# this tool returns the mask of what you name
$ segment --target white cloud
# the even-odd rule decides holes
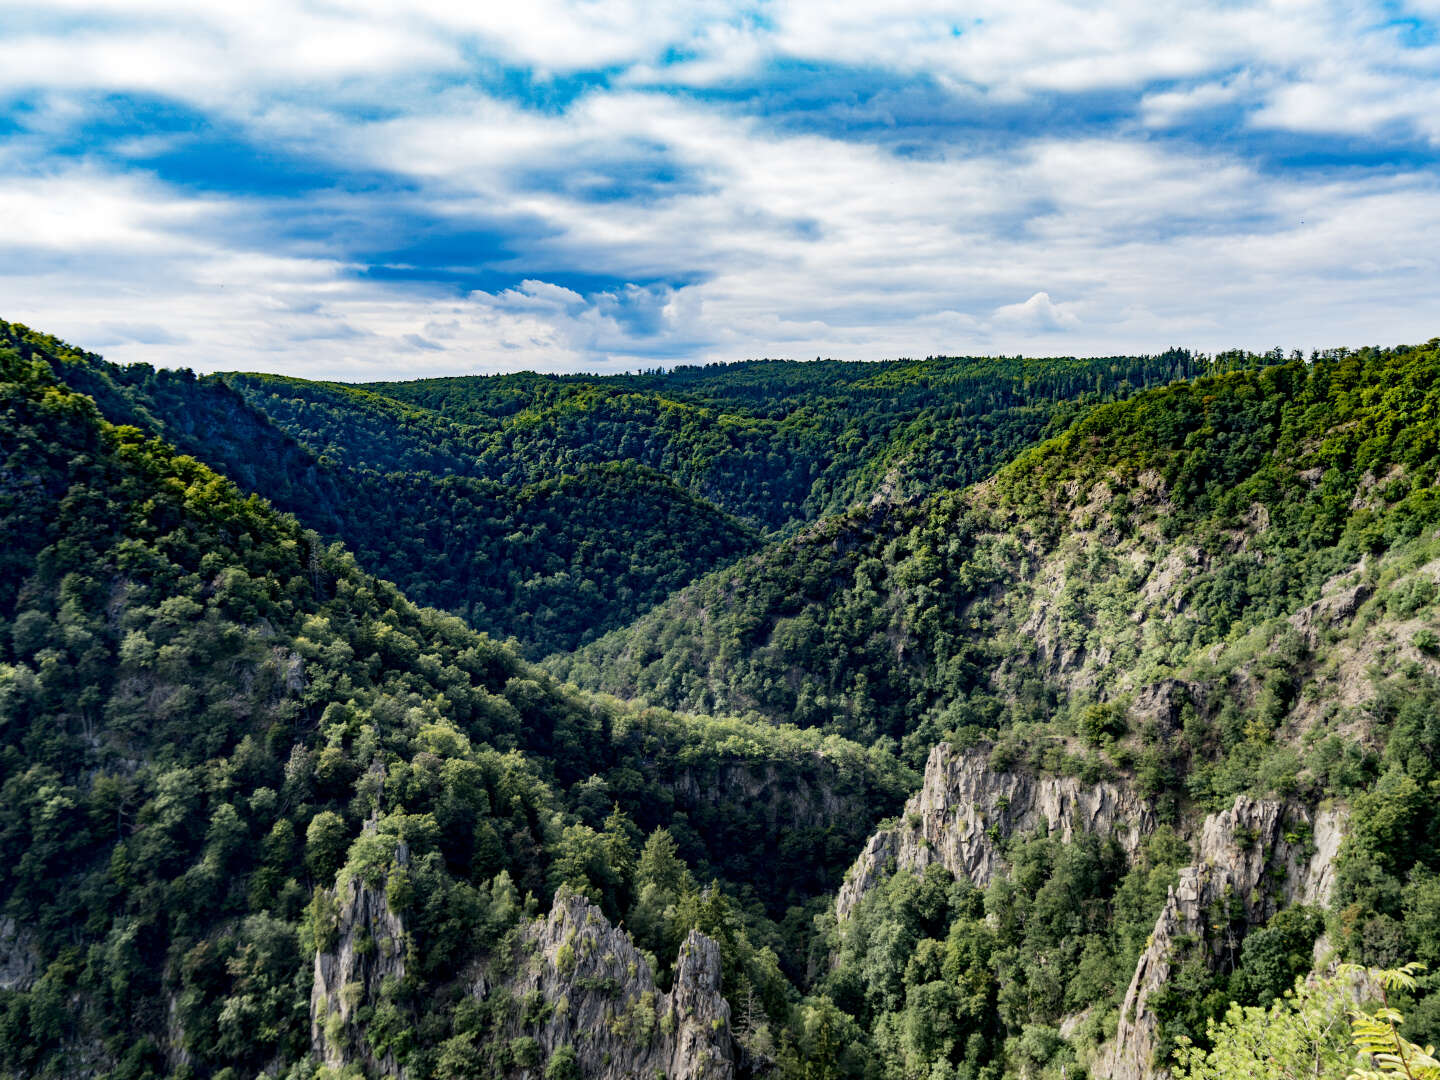
[[[351,20],[312,16],[284,4],[260,3],[229,9],[245,18],[215,19],[211,11],[192,18],[174,18],[172,26],[139,26],[112,31],[36,32],[11,36],[6,43],[6,63],[0,66],[0,90],[82,90],[160,94],[242,115],[254,106],[257,95],[276,88],[298,93],[339,80],[393,78],[418,70],[460,70],[461,60],[456,48],[438,35],[417,33],[401,27],[370,26]]]
[[[1055,304],[1047,292],[1039,291],[1023,302],[999,307],[994,312],[994,322],[1003,329],[1014,329],[1031,333],[1054,333],[1078,328],[1082,322],[1070,304]]]
[[[0,245],[54,256],[107,251],[136,257],[179,255],[195,247],[185,232],[206,218],[224,212],[225,204],[217,199],[178,196],[143,178],[112,175],[85,167],[58,175],[0,177],[0,222],[5,223]]]
[[[1339,133],[1366,136],[1392,128],[1412,128],[1433,144],[1440,145],[1440,84],[1432,77],[1420,81],[1401,72],[1348,72],[1337,68],[1276,88],[1253,117],[1256,127],[1316,133]],[[1440,49],[1429,50],[1430,71],[1440,70]]]
[[[1232,105],[1244,105],[1247,100],[1254,100],[1263,92],[1254,73],[1243,72],[1238,76],[1212,81],[1207,81],[1186,88],[1151,92],[1143,96],[1140,106],[1142,120],[1148,127],[1163,127],[1179,124],[1191,119],[1196,113]]]
[[[981,2],[964,10],[937,0],[879,7],[850,0],[776,0],[761,7],[550,0],[527,5],[384,4],[362,0],[234,5],[67,0],[30,11],[9,39],[0,88],[35,96],[20,133],[0,153],[0,269],[8,316],[132,359],[362,377],[524,367],[560,369],[770,355],[875,357],[938,351],[1150,351],[1173,343],[1313,346],[1432,337],[1440,230],[1440,185],[1426,163],[1371,171],[1269,169],[1216,137],[1177,137],[1211,110],[1237,110],[1249,134],[1440,139],[1440,56],[1383,27],[1385,11],[1312,0],[1228,5]],[[815,94],[834,65],[946,87],[972,124],[1028,106],[1030,121],[977,143],[934,141],[908,160],[879,144],[704,95],[669,95],[660,86],[733,87],[777,60],[815,67]],[[395,176],[395,188],[267,196],[184,189],[132,164],[184,145],[185,132],[133,131],[98,153],[46,158],[47,149],[94,120],[117,123],[102,95],[129,92],[176,98],[230,124],[263,152],[285,153],[318,170]],[[363,276],[364,232],[372,249],[406,250],[408,220],[441,232],[494,231],[512,252],[489,263],[518,284],[460,295]],[[540,81],[605,68],[594,89],[544,110],[479,89],[507,64]],[[1120,117],[1091,127],[1046,121],[1039,103],[1113,94]],[[875,124],[895,122],[886,104],[871,109]]]
[[[953,351],[1109,352],[1186,343],[1206,348],[1428,339],[1440,240],[1440,204],[1433,179],[1418,175],[1298,184],[1273,181],[1240,164],[1116,139],[1052,140],[993,156],[907,163],[901,170],[881,148],[811,136],[780,136],[691,105],[639,96],[596,106],[577,120],[543,125],[525,146],[525,163],[566,156],[579,135],[602,142],[638,131],[663,140],[708,180],[702,188],[657,204],[590,204],[511,188],[506,170],[480,161],[464,140],[432,126],[429,157],[417,166],[450,190],[435,206],[461,214],[475,202],[521,203],[549,224],[530,257],[565,266],[599,266],[632,280],[698,270],[705,280],[679,289],[625,287],[588,297],[540,275],[510,289],[455,298],[359,278],[344,260],[271,253],[227,224],[263,208],[245,200],[181,195],[162,186],[90,170],[0,185],[0,214],[26,224],[0,240],[9,316],[108,348],[112,358],[355,377],[519,368],[635,367],[662,358],[706,360],[758,355],[875,357]],[[143,343],[112,328],[139,325],[167,327],[175,344]],[[49,268],[33,254],[42,249],[64,257]]]
[[[522,4],[457,4],[447,0],[414,0],[402,6],[375,0],[259,0],[241,7],[215,0],[48,0],[43,4],[11,1],[12,18],[20,29],[9,34],[0,87],[153,91],[245,114],[266,90],[308,95],[320,89],[393,105],[395,83],[463,73],[473,54],[526,68],[542,79],[604,68],[637,86],[659,81],[708,86],[757,74],[766,60],[783,59],[925,75],[998,102],[1041,93],[1137,88],[1168,80],[1182,85],[1149,94],[1150,116],[1248,85],[1267,122],[1345,131],[1360,118],[1341,107],[1334,127],[1323,127],[1325,112],[1284,89],[1293,82],[1318,101],[1327,89],[1377,86],[1375,112],[1434,133],[1430,100],[1409,93],[1431,83],[1440,49],[1407,46],[1403,10],[1378,2],[1341,6],[1322,0],[1197,4],[1173,0],[1121,0],[1101,6],[1078,0],[981,0],[959,9],[949,0],[906,0],[882,6],[859,0],[645,3],[634,0],[535,0]],[[1432,3],[1407,5],[1417,18],[1434,18]]]

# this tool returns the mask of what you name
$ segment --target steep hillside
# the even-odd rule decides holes
[[[609,919],[626,919],[661,980],[691,930],[715,940],[730,986],[753,985],[774,1025],[784,1025],[793,991],[764,941],[789,949],[780,928],[764,917],[827,891],[877,815],[896,803],[908,779],[881,751],[732,721],[700,720],[574,695],[453,616],[415,607],[390,585],[364,574],[348,554],[137,427],[111,425],[43,361],[0,349],[0,762],[0,942],[0,1074],[11,1076],[308,1074],[333,1052],[326,972],[351,970],[341,997],[364,1018],[354,1061],[390,1062],[416,1076],[443,1072],[444,1049],[486,1046],[507,1015],[472,1007],[468,981],[561,886],[589,897]],[[685,862],[724,881],[703,891]],[[768,869],[781,859],[791,872],[778,881]],[[495,1067],[525,1069],[512,1054]]]
[[[693,586],[635,625],[551,666],[570,680],[660,702],[741,712],[870,739],[898,738],[912,764],[929,757],[925,784],[899,819],[870,838],[838,899],[829,970],[817,985],[837,1007],[836,1024],[875,1034],[853,1069],[877,1067],[886,1075],[1055,1075],[1080,1069],[1118,1080],[1157,1076],[1180,1037],[1205,1041],[1205,1022],[1232,1001],[1263,1004],[1327,954],[1374,965],[1440,958],[1440,928],[1432,917],[1440,855],[1440,488],[1440,340],[1419,348],[1366,351],[1198,379],[1097,409],[970,491],[833,518]],[[1408,1013],[1416,1037],[1434,1038],[1440,1003],[1429,995]]]
[[[1075,359],[947,358],[876,363],[754,361],[623,376],[543,376],[529,374],[370,384],[372,391],[493,433],[482,455],[489,474],[513,482],[569,469],[577,462],[634,461],[664,472],[698,495],[770,532],[841,509],[872,494],[882,483],[907,492],[966,486],[984,477],[1048,431],[1058,431],[1088,406],[1205,371],[1215,362],[1174,349],[1158,356]]]
[[[343,539],[370,565],[420,601],[441,607],[498,636],[515,636],[531,656],[570,650],[630,621],[687,582],[760,547],[760,533],[785,530],[858,498],[968,485],[1089,406],[1208,367],[1212,362],[1175,351],[1158,357],[1047,361],[954,359],[877,364],[759,362],[619,377],[519,375],[376,384],[363,388],[269,376],[223,375],[249,408],[296,440],[343,490],[283,504],[311,526]]]
[[[1170,1052],[1233,1002],[1264,1004],[1332,956],[1380,966],[1440,956],[1440,343],[1261,366],[1236,356],[1209,375],[1074,409],[1054,395],[1005,405],[1064,431],[1025,451],[1003,435],[966,490],[905,470],[996,411],[956,410],[949,428],[919,401],[943,371],[995,392],[975,361],[876,367],[757,365],[592,381],[523,377],[438,383],[458,400],[402,401],[373,391],[257,378],[205,379],[112,366],[13,326],[0,353],[0,922],[0,1076],[524,1078],[672,1076],[1160,1080]],[[705,537],[646,538],[726,518],[670,460],[614,459],[607,414],[661,398],[691,417],[739,415],[761,432],[866,394],[894,395],[895,438],[846,461],[846,476],[884,481],[843,513],[799,524],[579,652],[535,665],[454,615],[421,607],[299,516],[308,492],[341,532],[371,520],[433,532],[369,550],[393,561],[479,543],[427,488],[476,492],[474,514],[508,514],[503,548],[527,568],[574,548],[546,586],[561,606],[515,590],[505,619],[531,634],[580,635],[591,592],[601,571],[669,589]],[[290,517],[153,433],[192,443],[298,505]],[[1440,1034],[1440,998],[1429,975],[1401,1003],[1413,1038]],[[522,484],[485,474],[487,438],[499,435],[500,461],[539,463]],[[597,433],[590,461],[559,453],[585,430]],[[460,416],[477,385],[493,397],[475,417]]]
[[[893,493],[969,484],[1090,405],[1200,369],[1210,363],[1179,352],[1153,357],[1055,361],[947,360],[879,365],[758,363],[628,378],[511,376],[352,387],[271,376],[229,375],[196,379],[190,373],[116,366],[22,327],[0,324],[0,337],[23,356],[43,358],[92,398],[111,422],[133,424],[209,464],[328,538],[344,541],[369,569],[396,583],[414,600],[443,609],[500,638],[514,637],[531,658],[574,649],[628,623],[693,579],[760,547],[762,531],[789,526],[878,490]]]
[[[573,648],[628,622],[698,575],[759,546],[754,532],[654,471],[629,462],[583,465],[515,483],[485,476],[466,437],[440,418],[369,393],[290,380],[274,381],[295,397],[255,394],[270,416],[230,385],[251,386],[256,380],[206,378],[137,366],[123,369],[23,328],[0,324],[0,338],[23,356],[42,359],[98,404],[108,420],[138,426],[200,459],[328,538],[343,540],[370,570],[397,584],[415,601],[450,611],[499,638],[515,637],[532,657]],[[320,433],[306,426],[312,402]]]
[[[1366,558],[1364,577],[1382,574],[1374,556],[1418,544],[1437,516],[1434,365],[1433,347],[1242,371],[1181,383],[1098,409],[971,491],[893,505],[882,502],[818,523],[780,545],[698,582],[635,625],[552,665],[576,683],[668,704],[763,715],[870,739],[911,737],[917,762],[941,733],[970,726],[985,730],[1121,697],[1208,662],[1206,650],[1304,609]]]

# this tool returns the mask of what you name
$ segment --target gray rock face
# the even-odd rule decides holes
[[[714,768],[714,774],[699,778],[692,769],[681,771],[674,785],[674,792],[681,803],[688,806],[714,806],[738,800],[759,808],[770,825],[785,824],[804,827],[826,825],[847,812],[851,808],[821,777],[812,782],[803,775],[787,775],[774,765],[759,765],[747,763],[721,763]]]
[[[1161,1080],[1169,1074],[1153,1062],[1160,1043],[1159,1020],[1150,1007],[1151,996],[1168,981],[1182,945],[1204,949],[1213,964],[1238,946],[1248,928],[1261,925],[1288,903],[1327,904],[1333,882],[1333,864],[1344,834],[1345,814],[1336,808],[1313,812],[1299,805],[1241,797],[1226,811],[1207,816],[1191,839],[1197,856],[1171,889],[1129,985],[1116,1036],[1093,1063],[1092,1074],[1112,1080]],[[836,916],[844,921],[864,896],[893,871],[919,872],[934,862],[984,888],[1002,867],[1000,849],[1006,836],[1043,826],[1066,843],[1085,832],[1115,839],[1131,857],[1157,823],[1152,806],[1129,790],[1110,783],[1087,785],[1069,777],[1036,777],[1023,772],[991,770],[987,752],[959,752],[942,743],[931,750],[921,790],[907,803],[902,821],[873,835],[851,869],[837,899]],[[1146,703],[1159,713],[1181,696],[1174,686],[1160,686]],[[1211,918],[1222,904],[1230,918]]]
[[[385,979],[404,979],[408,946],[406,930],[400,917],[388,909],[385,886],[373,889],[354,877],[328,895],[336,904],[335,949],[316,953],[311,1002],[311,1033],[313,1053],[327,1065],[338,1069],[348,1064],[361,1063],[367,1075],[397,1076],[400,1071],[392,1057],[374,1058],[354,1017],[361,1006],[378,1000]],[[409,853],[402,842],[396,850],[396,867],[406,866]]]
[[[1340,583],[1354,577],[1353,568],[1326,583],[1319,599],[1295,612],[1290,618],[1290,622],[1305,638],[1313,648],[1321,631],[1345,626],[1352,620],[1358,610],[1372,595],[1373,589],[1363,581],[1343,587]]]
[[[992,770],[987,751],[956,751],[946,744],[937,744],[930,753],[920,791],[909,800],[899,823],[874,834],[849,872],[836,901],[837,918],[846,919],[864,895],[895,869],[916,872],[937,861],[956,877],[965,877],[981,888],[988,884],[1001,865],[999,846],[1009,835],[1043,826],[1066,842],[1083,833],[1113,838],[1132,856],[1156,823],[1153,807],[1132,792],[1110,783],[1088,785],[1072,777],[1037,777],[1025,772]]]
[[[730,1028],[730,1007],[721,995],[719,946],[694,929],[680,947],[672,989],[666,995],[658,992],[650,966],[625,932],[612,926],[599,910],[582,897],[569,893],[558,896],[549,915],[525,928],[516,971],[494,981],[478,978],[474,991],[482,997],[506,996],[508,1017],[502,1036],[513,1047],[518,1040],[531,1039],[539,1046],[529,1065],[521,1064],[515,1074],[525,1080],[543,1076],[544,1062],[564,1046],[574,1050],[582,1076],[599,1080],[649,1080],[661,1076],[675,1080],[733,1080],[738,1053]]]
[[[1332,865],[1343,831],[1344,813],[1331,809],[1313,815],[1302,807],[1240,796],[1229,810],[1206,817],[1198,838],[1196,863],[1181,870],[1178,883],[1172,887],[1127,991],[1114,1041],[1099,1055],[1094,1074],[1113,1080],[1160,1080],[1170,1073],[1154,1061],[1160,1042],[1159,1019],[1149,1007],[1151,996],[1168,980],[1173,965],[1180,960],[1179,945],[1202,948],[1213,963],[1238,946],[1247,928],[1260,925],[1288,903],[1326,904],[1333,879]],[[1211,916],[1215,905],[1227,905],[1233,918],[1216,922]]]
[[[1168,736],[1180,730],[1182,712],[1186,703],[1202,703],[1204,699],[1204,689],[1200,684],[1169,678],[1139,688],[1129,711],[1131,721],[1142,727],[1153,723],[1161,734]]]
[[[29,989],[38,975],[39,966],[34,948],[32,935],[9,917],[2,917],[0,921],[0,991],[23,991]]]

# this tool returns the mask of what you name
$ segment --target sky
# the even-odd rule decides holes
[[[757,357],[877,359],[934,354],[1081,355],[1418,343],[1440,334],[1440,0],[1246,3],[774,0],[746,3],[579,0],[197,2],[193,0],[0,0],[0,314],[124,362],[362,380],[510,370],[615,371]]]

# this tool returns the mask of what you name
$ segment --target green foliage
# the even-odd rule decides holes
[[[1314,964],[1313,950],[1316,939],[1323,930],[1322,912],[1301,905],[1281,910],[1263,926],[1246,935],[1241,950],[1240,965],[1230,981],[1231,1000],[1244,1004],[1265,1004],[1283,995],[1299,977],[1308,972]]]
[[[550,1057],[546,1063],[544,1074],[545,1080],[580,1080],[582,1074],[574,1048],[567,1045],[558,1048]]]
[[[503,376],[353,387],[270,376],[232,375],[196,379],[191,373],[112,365],[26,328],[0,323],[0,338],[24,360],[39,360],[97,402],[105,418],[160,436],[301,520],[328,540],[341,539],[372,569],[419,602],[450,611],[499,638],[515,637],[531,657],[574,648],[628,622],[695,577],[757,548],[760,533],[790,527],[865,497],[881,482],[917,490],[979,479],[1027,444],[1093,403],[1200,370],[1203,363],[1179,351],[1159,357],[1040,361],[941,358],[879,365],[757,362],[634,377]]]
[[[474,439],[442,418],[371,393],[296,381],[238,377],[197,379],[189,372],[156,371],[144,365],[121,368],[25,329],[0,322],[0,339],[22,357],[47,364],[74,388],[94,398],[106,418],[160,436],[296,517],[329,540],[341,539],[361,556],[368,568],[397,583],[413,599],[460,614],[498,637],[517,637],[533,655],[573,646],[637,615],[700,572],[754,549],[754,532],[659,473],[629,460],[557,463],[553,471],[532,470],[520,478],[486,467]]]
[[[1205,362],[1174,349],[1160,356],[1092,359],[934,358],[877,363],[764,361],[689,367],[635,376],[543,376],[528,374],[372,384],[368,389],[405,404],[487,432],[492,442],[479,452],[500,479],[517,484],[538,470],[552,475],[572,461],[629,460],[659,470],[728,511],[770,530],[837,510],[872,490],[883,477],[901,472],[910,482],[965,484],[981,478],[1014,452],[1088,403],[1124,396],[1135,388],[1196,374]]]
[[[633,854],[640,826],[685,825],[688,851],[701,867],[760,865],[786,832],[773,800],[827,790],[850,807],[844,821],[827,820],[824,844],[789,852],[799,871],[766,896],[779,909],[831,884],[875,820],[914,780],[884,751],[746,722],[689,718],[576,695],[453,616],[414,606],[392,586],[362,573],[348,554],[136,427],[114,427],[45,365],[0,349],[0,459],[13,483],[0,484],[0,524],[7,539],[0,578],[0,886],[38,976],[0,997],[0,1072],[47,1075],[62,1067],[65,1040],[83,1039],[126,1069],[160,1071],[171,1022],[180,1025],[193,1071],[257,1073],[274,1060],[298,1062],[309,1049],[309,982],[314,950],[336,947],[337,879],[379,889],[407,923],[408,977],[365,1008],[366,1039],[376,1053],[430,1061],[411,1033],[416,1003],[448,986],[463,966],[489,951],[557,882],[580,880],[623,917],[647,885],[674,886],[677,874]],[[698,895],[681,863],[679,895],[659,912],[657,935],[668,940],[699,924],[728,931],[727,962],[783,1014],[786,984],[769,945],[750,946],[746,921],[771,938],[764,916],[731,910],[717,888]],[[747,799],[726,802],[683,780],[721,768],[765,778]],[[770,889],[773,875],[736,879],[749,897]],[[586,822],[596,790],[603,792],[601,820]],[[453,1071],[469,1060],[454,1043],[446,1060]],[[727,831],[700,831],[711,817],[728,821]],[[735,838],[756,846],[736,864]]]
[[[1273,357],[903,361],[884,365],[753,363],[619,377],[512,376],[349,387],[262,376],[207,377],[113,366],[20,326],[0,327],[0,883],[6,930],[34,967],[0,996],[0,1075],[57,1076],[78,1045],[121,1077],[170,1071],[179,1030],[189,1076],[305,1074],[314,952],[334,950],[349,889],[379,892],[407,933],[352,941],[361,960],[402,948],[406,970],[324,1026],[417,1077],[478,1078],[511,1068],[578,1076],[574,1047],[545,1056],[528,1032],[565,1003],[470,994],[476,965],[519,968],[519,923],[564,889],[589,897],[651,957],[662,990],[692,929],[717,942],[736,1033],[755,1061],[795,1078],[1069,1076],[1106,1031],[1187,850],[1182,825],[1248,791],[1297,801],[1348,798],[1353,811],[1330,913],[1292,907],[1253,927],[1232,903],[1208,913],[1215,941],[1181,944],[1152,1007],[1196,1078],[1299,1056],[1331,1067],[1330,1001],[1298,983],[1323,924],[1342,955],[1378,965],[1440,958],[1440,680],[1434,650],[1440,343],[1274,364]],[[938,868],[890,875],[839,925],[828,897],[878,819],[896,812],[930,746],[948,736],[1002,771],[1111,782],[1150,799],[1160,825],[1130,858],[1112,841],[1023,834],[1004,841],[1004,868],[982,893]],[[1421,1041],[1440,1023],[1429,979],[1411,979],[1399,999]],[[1402,1053],[1397,1016],[1373,1014],[1372,1040]],[[643,1007],[625,1022],[648,1039],[672,1020]],[[535,655],[584,647],[534,667],[500,637]],[[566,943],[556,959],[574,973],[584,958]],[[1087,1008],[1078,1036],[1058,1033]]]
[[[1225,1080],[1241,1076],[1272,1080],[1380,1080],[1391,1077],[1430,1080],[1440,1077],[1440,1065],[1431,1046],[1417,1046],[1399,1033],[1404,1016],[1388,1002],[1395,991],[1416,991],[1423,964],[1412,962],[1400,968],[1380,970],[1343,965],[1326,977],[1297,978],[1293,987],[1267,1007],[1231,1005],[1223,1021],[1211,1021],[1207,1033],[1209,1050],[1184,1041],[1176,1054],[1175,1080]],[[1356,1007],[1357,998],[1368,985],[1379,989],[1381,1007],[1371,1010]],[[1359,1068],[1353,1048],[1359,1052]]]
[[[992,732],[1012,724],[1047,722],[1063,704],[1050,670],[1061,662],[1090,664],[1103,685],[1137,673],[1186,676],[1208,687],[1234,676],[1245,694],[1218,693],[1192,703],[1186,741],[1135,731],[1146,746],[1124,744],[1128,720],[1109,699],[1077,718],[1083,735],[1098,749],[1112,738],[1114,761],[1155,794],[1175,790],[1193,769],[1192,793],[1218,804],[1261,780],[1294,794],[1302,769],[1267,766],[1280,720],[1296,707],[1320,647],[1286,621],[1361,558],[1427,544],[1440,515],[1432,484],[1440,454],[1430,417],[1440,401],[1436,346],[1337,354],[1273,366],[1253,364],[1143,392],[1087,411],[1057,437],[1026,449],[979,488],[829,517],[735,568],[713,572],[631,626],[550,664],[576,684],[676,707],[759,714],[868,741],[893,737],[914,765],[941,736],[970,727]],[[1433,603],[1433,590],[1412,574],[1396,613]],[[1170,592],[1147,608],[1142,588],[1170,559]],[[1065,585],[1052,596],[1035,576],[1041,567]],[[1224,670],[1207,652],[1222,649]]]
[[[1086,706],[1079,716],[1078,727],[1080,735],[1088,742],[1098,745],[1103,743],[1107,738],[1112,740],[1125,734],[1128,727],[1122,710],[1112,704],[1097,704]]]
[[[1404,1077],[1408,1080],[1440,1080],[1440,1060],[1436,1059],[1434,1046],[1418,1046],[1402,1036],[1399,1029],[1404,1019],[1403,1015],[1388,1003],[1391,991],[1416,991],[1418,984],[1416,976],[1425,970],[1424,963],[1412,962],[1400,968],[1371,972],[1371,977],[1381,986],[1382,1006],[1372,1011],[1357,1011],[1352,1014],[1352,1042],[1372,1068],[1355,1070],[1351,1080],[1381,1080],[1388,1077]]]
[[[1134,867],[1127,870],[1120,852],[1093,839],[1066,845],[1045,836],[1016,837],[1008,849],[1008,868],[982,893],[932,864],[922,876],[898,872],[867,894],[848,920],[828,930],[834,961],[822,985],[831,1000],[874,1035],[873,1046],[882,1075],[900,1077],[957,1069],[962,1075],[998,1075],[1001,1066],[1029,1062],[1034,1070],[1075,1062],[1053,1029],[1063,1016],[1098,1003],[1118,1002],[1179,865],[1188,860],[1188,850],[1166,829],[1154,835]]]
[[[1239,1076],[1261,1080],[1346,1080],[1354,1057],[1349,1050],[1350,1031],[1346,1015],[1352,1000],[1349,975],[1340,974],[1321,980],[1297,979],[1293,988],[1267,1006],[1230,1006],[1222,1021],[1211,1020],[1206,1033],[1207,1049],[1184,1040],[1175,1055],[1176,1080],[1230,1080]]]

